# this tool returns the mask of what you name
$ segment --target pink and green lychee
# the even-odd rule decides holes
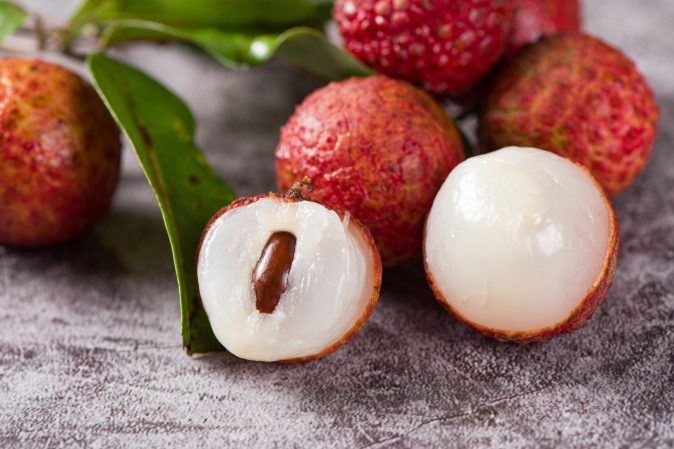
[[[0,244],[22,247],[38,247],[65,242],[84,233],[108,210],[118,181],[121,146],[118,128],[94,89],[76,74],[58,65],[35,59],[7,58],[0,60],[0,189]]]
[[[587,167],[609,194],[616,194],[628,187],[643,169],[653,148],[659,111],[648,83],[632,61],[620,51],[593,37],[572,32],[547,38],[522,50],[494,77],[480,111],[480,129],[483,146],[489,151],[507,146],[536,147],[557,153]]]

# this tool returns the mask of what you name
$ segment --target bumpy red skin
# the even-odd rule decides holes
[[[362,315],[340,339],[315,354],[303,357],[281,360],[277,362],[284,364],[305,363],[322,358],[332,353],[354,337],[371,316],[375,309],[379,298],[382,280],[382,261],[379,253],[376,248],[375,242],[368,228],[355,217],[349,217],[349,227],[352,232],[358,233],[360,237],[371,249],[372,264],[374,287],[368,303]],[[224,214],[236,208],[252,204],[263,198],[273,198],[279,201],[287,202],[310,201],[304,197],[310,194],[308,190],[300,189],[283,194],[272,193],[264,194],[253,197],[243,197],[237,199],[216,213],[209,221],[202,233],[199,245],[194,259],[198,261],[204,239],[214,223]],[[347,212],[342,211],[335,211],[343,221]],[[198,278],[195,273],[198,287]],[[195,263],[195,267],[199,264]]]
[[[22,247],[40,247],[65,242],[84,233],[108,210],[118,180],[121,148],[118,128],[92,87],[75,74],[57,65],[38,60],[11,59],[0,60],[0,149],[0,244]]]
[[[582,24],[580,0],[513,0],[515,7],[515,17],[513,29],[506,50],[506,56],[512,56],[521,48],[527,44],[537,42],[541,37],[554,35],[563,32],[579,32]]]
[[[448,174],[464,157],[460,136],[453,122],[431,97],[407,83],[380,76],[365,78],[356,78],[330,85],[313,93],[298,108],[282,130],[280,142],[276,149],[276,172],[279,189],[286,190],[296,180],[306,176],[315,188],[311,198],[335,209],[347,210],[369,227],[380,251],[385,267],[416,259],[420,255],[423,223],[434,197]]]
[[[603,197],[609,211],[609,240],[602,268],[593,285],[589,288],[584,297],[564,320],[544,328],[528,331],[513,331],[492,328],[473,322],[454,309],[436,285],[435,276],[431,271],[424,255],[424,266],[429,284],[438,302],[459,321],[488,336],[501,341],[513,342],[521,344],[547,341],[554,337],[577,330],[584,326],[604,300],[616,274],[619,254],[619,228],[616,214],[609,198],[604,193]],[[582,168],[595,183],[601,192],[601,186],[596,178],[582,165],[576,164]]]
[[[547,38],[522,50],[495,78],[487,94],[480,113],[480,133],[484,149],[492,150],[511,145],[542,148],[568,158],[587,167],[609,194],[614,195],[627,188],[643,169],[652,150],[659,113],[653,94],[647,82],[631,60],[619,51],[593,37],[572,33]]]
[[[475,85],[492,67],[502,55],[510,35],[513,16],[513,10],[509,0],[336,0],[333,13],[347,49],[359,59],[379,72],[415,83],[438,95],[459,95]]]

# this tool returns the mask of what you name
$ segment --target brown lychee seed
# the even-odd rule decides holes
[[[307,176],[315,189],[310,197],[332,208],[349,211],[371,230],[386,267],[413,260],[420,256],[423,222],[437,191],[451,169],[465,157],[460,135],[452,120],[429,95],[407,83],[382,76],[375,76],[332,83],[308,96],[282,129],[280,141],[276,149],[276,173],[279,190],[287,190],[296,179]]]
[[[524,342],[546,340],[560,334],[573,331],[584,325],[604,298],[615,274],[618,254],[618,225],[611,202],[593,176],[583,167],[553,153],[532,148],[510,147],[469,159],[458,166],[448,177],[437,196],[427,220],[424,244],[424,261],[428,280],[439,302],[459,320],[488,335],[501,340]]]
[[[270,236],[254,269],[253,284],[257,310],[262,313],[273,313],[282,295],[287,287],[288,277],[294,256],[297,237],[287,231],[277,231]]]
[[[659,112],[647,81],[631,60],[618,50],[593,37],[581,34],[559,34],[522,49],[493,79],[480,112],[480,128],[482,144],[487,151],[510,145],[531,146],[554,152],[587,167],[609,194],[616,194],[628,187],[645,167],[654,143]]]
[[[61,243],[79,236],[91,228],[108,210],[118,181],[121,146],[118,128],[94,89],[76,74],[58,65],[39,60],[5,58],[0,61],[0,187],[0,244],[22,247],[39,247]]]
[[[250,360],[292,362],[312,360],[327,355],[353,337],[373,312],[379,295],[382,272],[381,259],[368,229],[348,213],[336,212],[316,202],[303,199],[298,187],[283,195],[271,194],[239,199],[216,214],[204,230],[197,258],[197,278],[202,302],[215,336],[226,349],[239,357]]]

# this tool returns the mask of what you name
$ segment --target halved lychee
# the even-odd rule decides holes
[[[352,338],[373,312],[380,290],[382,270],[380,257],[368,229],[347,213],[339,213],[316,202],[305,200],[296,190],[286,195],[272,194],[238,200],[216,214],[204,231],[197,259],[197,273],[200,295],[215,336],[226,349],[237,356],[248,360],[293,362],[305,361],[325,356]]]
[[[532,148],[509,147],[491,153],[469,159],[456,167],[448,177],[437,196],[427,219],[424,244],[424,261],[429,282],[438,300],[460,320],[482,332],[499,339],[524,342],[548,339],[558,334],[578,329],[587,321],[604,298],[615,274],[618,251],[618,225],[610,201],[592,175],[583,167],[552,153]]]

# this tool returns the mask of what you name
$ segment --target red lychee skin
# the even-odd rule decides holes
[[[333,13],[346,47],[354,56],[381,73],[415,83],[438,95],[459,95],[474,85],[496,64],[505,49],[511,30],[513,11],[509,0],[336,0]]]
[[[374,240],[368,228],[355,217],[349,216],[349,223],[350,231],[358,233],[359,237],[371,250],[373,276],[374,286],[368,304],[360,317],[346,333],[338,340],[315,354],[298,358],[279,360],[278,362],[284,364],[305,363],[322,358],[332,353],[354,337],[371,316],[374,311],[379,298],[382,280],[382,261]],[[224,214],[239,207],[250,205],[264,198],[272,198],[284,202],[315,201],[304,197],[310,195],[307,188],[289,190],[286,194],[270,193],[258,195],[254,197],[243,197],[237,199],[216,213],[211,219],[203,230],[195,258],[197,262],[202,245],[208,232],[216,221]],[[343,211],[335,211],[343,222],[347,213]],[[196,283],[198,288],[198,277],[195,272]],[[293,188],[298,186],[294,183]]]
[[[609,211],[609,240],[602,268],[594,283],[588,290],[582,300],[564,320],[544,328],[527,331],[510,331],[488,327],[474,322],[465,317],[454,308],[444,296],[436,284],[435,278],[428,265],[427,260],[424,254],[424,266],[429,284],[438,302],[459,321],[481,333],[497,340],[524,344],[547,341],[557,336],[575,331],[583,327],[592,316],[603,301],[614,279],[617,270],[619,251],[619,228],[616,214],[610,199],[606,195],[598,181],[587,168],[577,163],[576,164],[590,177],[602,194],[603,199]]]
[[[524,49],[496,75],[480,110],[480,133],[484,149],[492,150],[511,145],[546,149],[586,166],[609,194],[614,195],[628,187],[643,169],[652,150],[659,112],[649,85],[632,61],[619,51],[593,37],[572,33],[547,38]]]
[[[464,157],[460,136],[453,122],[431,97],[407,83],[382,76],[366,78],[356,78],[328,85],[307,97],[281,131],[281,138],[276,150],[276,173],[279,190],[286,190],[296,180],[306,176],[315,188],[311,198],[336,209],[349,211],[371,230],[386,267],[415,259],[420,255],[423,223],[434,197],[448,174]]]
[[[40,247],[64,242],[83,234],[108,210],[118,180],[121,148],[118,128],[93,88],[78,76],[63,67],[42,61],[8,58],[0,61],[0,181],[0,244],[22,247]]]
[[[564,32],[579,32],[582,24],[580,0],[514,0],[515,16],[513,29],[506,50],[506,56],[513,56],[519,49],[528,44],[538,41],[541,37],[553,35]]]

